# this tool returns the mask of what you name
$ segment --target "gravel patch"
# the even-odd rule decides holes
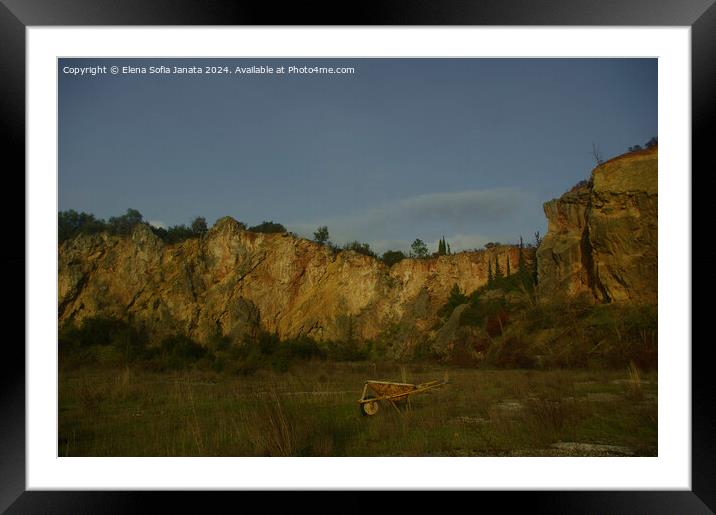
[[[627,447],[620,446],[573,442],[559,442],[549,446],[553,449],[555,449],[569,453],[566,455],[583,456],[634,456],[634,451]]]

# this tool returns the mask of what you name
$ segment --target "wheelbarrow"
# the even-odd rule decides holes
[[[365,382],[361,397],[358,401],[362,415],[369,416],[375,415],[378,411],[379,407],[378,401],[385,401],[389,403],[400,413],[399,405],[401,404],[410,406],[410,396],[444,386],[448,381],[431,381],[419,384],[415,384],[368,380]]]

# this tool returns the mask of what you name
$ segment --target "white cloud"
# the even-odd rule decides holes
[[[166,225],[163,221],[155,220],[149,220],[149,225],[156,228],[162,228],[166,229]]]
[[[377,210],[372,216],[394,215],[429,221],[442,221],[463,222],[467,219],[494,220],[503,218],[514,210],[524,198],[524,194],[518,190],[510,188],[500,188],[487,190],[472,190],[460,192],[427,194],[404,199],[397,202],[395,206],[388,206]]]

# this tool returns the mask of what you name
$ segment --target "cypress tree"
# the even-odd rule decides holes
[[[490,262],[488,258],[488,286],[492,285],[494,279],[493,275],[492,266],[491,260]]]
[[[538,230],[535,234],[535,251],[533,257],[532,267],[532,271],[533,281],[534,285],[537,285],[538,281],[538,263],[536,255],[538,249],[541,244],[542,239]]]
[[[451,245],[447,244],[447,254],[450,255],[451,255],[451,251],[450,246]]]
[[[507,257],[506,270],[506,275],[508,278],[511,274],[510,262],[509,253]]]

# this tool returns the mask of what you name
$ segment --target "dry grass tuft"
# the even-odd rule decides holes
[[[260,401],[256,414],[250,424],[251,430],[250,438],[259,454],[269,456],[295,456],[295,437],[293,425],[286,412],[275,388],[271,388],[267,399]]]
[[[631,362],[627,370],[628,377],[628,381],[626,384],[625,396],[629,399],[635,401],[640,401],[644,399],[644,395],[642,387],[640,371],[634,363],[635,362]]]

